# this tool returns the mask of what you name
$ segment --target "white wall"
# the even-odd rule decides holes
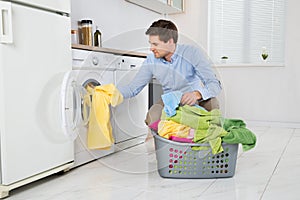
[[[216,72],[220,79],[223,85],[223,91],[220,96],[223,112],[226,117],[243,119],[247,121],[272,122],[283,124],[286,126],[300,126],[300,79],[296,77],[300,75],[300,69],[297,58],[298,54],[297,48],[300,44],[300,29],[298,25],[300,1],[294,0],[288,0],[287,9],[286,32],[286,63],[285,67],[242,67],[216,68]],[[163,17],[163,16],[129,3],[124,0],[72,0],[72,27],[76,28],[78,20],[87,17],[93,19],[94,24],[98,25],[103,35],[103,47],[129,50],[148,51],[148,39],[144,33],[145,31],[153,21]],[[207,48],[207,0],[186,0],[186,12],[183,14],[166,16],[176,23],[181,34],[180,35],[179,43],[192,43]]]
[[[161,18],[161,15],[145,9],[127,2],[123,0],[71,0],[72,8],[71,12],[72,28],[75,29],[77,28],[77,21],[80,21],[81,19],[88,18],[93,20],[93,26],[97,25],[102,33],[102,37],[103,47],[119,49],[130,50],[145,50],[145,47],[148,51],[148,40],[144,33],[153,20]]]
[[[204,0],[187,0],[186,5],[188,11],[184,14],[165,16],[148,10],[127,2],[124,0],[71,0],[72,6],[71,11],[72,29],[77,29],[77,22],[87,18],[93,20],[93,29],[97,25],[102,33],[103,47],[130,50],[149,51],[148,37],[144,34],[146,30],[151,24],[154,21],[161,18],[165,18],[173,20],[176,23],[181,34],[178,42],[185,43],[199,44],[200,41],[204,41],[206,44],[206,40],[201,33],[201,29],[195,28],[191,29],[191,22],[193,21],[197,24],[199,24],[199,19],[203,19],[203,12],[199,12],[200,3]],[[184,20],[188,18],[188,23]]]
[[[225,101],[226,107],[226,115],[230,117],[241,118],[256,121],[264,121],[279,122],[289,126],[300,127],[300,81],[299,77],[300,73],[299,62],[297,59],[298,50],[300,43],[300,31],[298,19],[300,18],[300,14],[299,10],[300,6],[300,2],[296,0],[287,0],[287,6],[286,29],[286,46],[285,57],[286,63],[284,67],[254,67],[232,68],[226,69],[222,68],[218,69],[222,81],[224,86]]]

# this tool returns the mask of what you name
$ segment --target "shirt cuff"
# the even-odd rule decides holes
[[[193,90],[195,91],[199,91],[202,97],[202,99],[200,99],[200,101],[205,100],[206,100],[212,97],[208,90],[206,88],[199,86],[198,87],[194,87]]]

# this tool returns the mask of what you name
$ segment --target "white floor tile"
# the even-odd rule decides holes
[[[146,143],[106,157],[74,169],[69,172],[62,175],[55,175],[11,191],[9,200],[99,200],[117,200],[169,199],[173,200],[190,199],[195,199],[208,200],[212,199],[233,200],[256,200],[299,199],[300,193],[300,129],[293,129],[269,127],[251,127],[250,129],[257,135],[257,144],[255,148],[247,152],[243,152],[240,144],[235,174],[233,178],[207,179],[171,179],[161,178],[157,171],[157,166],[153,140],[150,140]]]

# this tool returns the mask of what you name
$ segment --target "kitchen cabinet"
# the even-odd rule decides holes
[[[131,3],[132,3],[150,10],[156,12],[160,14],[174,14],[183,13],[184,11],[184,0],[124,0]]]
[[[170,3],[173,8],[176,8],[182,11],[183,13],[184,9],[184,0],[170,0]]]

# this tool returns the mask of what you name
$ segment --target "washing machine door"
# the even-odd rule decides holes
[[[65,74],[64,80],[62,86],[61,93],[62,125],[65,136],[72,140],[75,140],[79,134],[79,129],[87,124],[89,120],[90,107],[91,103],[90,94],[82,85],[77,82],[77,78],[73,72],[74,71],[70,71]]]

